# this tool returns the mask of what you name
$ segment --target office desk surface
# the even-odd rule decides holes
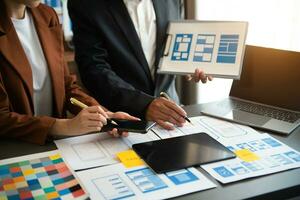
[[[300,168],[260,177],[248,179],[230,184],[223,185],[216,181],[203,170],[199,167],[198,169],[217,185],[217,188],[174,198],[177,200],[187,200],[204,199],[215,200],[213,199],[228,200],[253,198],[264,199],[284,199],[296,196],[300,196]],[[18,141],[0,138],[0,159],[2,159],[35,153],[57,149],[54,143],[49,143],[44,146],[35,145]],[[271,135],[278,139],[296,150],[300,151],[300,126],[289,136],[283,136],[275,134]],[[190,117],[199,115],[202,105],[193,105],[187,106],[185,108]]]

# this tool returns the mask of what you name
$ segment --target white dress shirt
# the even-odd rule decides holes
[[[138,36],[140,39],[144,54],[148,63],[152,77],[153,79],[154,77],[155,68],[154,63],[155,63],[156,41],[156,16],[152,0],[123,0],[126,6],[130,16],[133,23]]]
[[[25,17],[22,19],[17,19],[11,18],[12,21],[20,41],[28,60],[31,67],[33,82],[33,92],[34,90],[33,96],[34,110],[35,116],[43,116],[41,115],[52,116],[52,87],[51,80],[46,60],[40,42],[31,14],[26,10],[25,13]]]

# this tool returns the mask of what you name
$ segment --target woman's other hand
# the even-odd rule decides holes
[[[56,136],[74,136],[81,135],[92,132],[99,132],[103,126],[107,124],[107,120],[108,116],[106,112],[99,106],[93,106],[91,107],[85,108],[80,111],[74,118],[70,119],[57,119],[51,130],[51,135]]]
[[[140,120],[139,118],[132,116],[127,113],[123,112],[114,112],[116,113],[111,112],[107,112],[108,117],[111,118],[115,119],[132,120]],[[119,130],[115,128],[113,129],[114,130],[107,132],[111,135],[115,137],[117,137],[121,136],[126,137],[128,136],[128,132],[118,131]]]

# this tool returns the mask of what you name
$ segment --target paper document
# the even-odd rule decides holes
[[[59,154],[57,150],[48,152],[13,158],[12,159],[0,160],[0,200],[15,199],[59,199],[63,200],[78,199],[87,199],[88,195],[87,194],[79,182],[75,177],[73,171],[71,171]]]
[[[154,133],[150,132],[146,134],[130,133],[128,137],[121,138],[115,138],[111,136],[106,133],[99,133],[81,136],[59,140],[56,140],[55,143],[64,158],[74,170],[78,170],[108,165],[120,162],[116,157],[117,153],[130,149],[133,144],[140,142],[147,142],[152,140],[159,139]]]
[[[212,75],[216,77],[230,78],[239,79],[241,74],[244,54],[244,50],[247,31],[248,22],[220,21],[207,21],[186,20],[182,21],[178,21],[170,22],[167,32],[167,37],[164,54],[161,58],[158,73],[179,74],[190,74],[194,73],[195,69],[200,66],[204,70],[206,74]]]
[[[241,140],[238,138],[230,140],[221,140],[219,141],[229,149],[237,154],[237,158],[225,161],[204,165],[200,166],[215,178],[222,183],[228,183],[249,178],[258,176],[265,175],[290,169],[300,167],[300,153],[279,141],[267,134],[259,134],[246,137]]]
[[[209,180],[195,168],[184,169],[163,174],[155,174],[149,167],[145,166],[136,167],[128,169],[121,164],[116,164],[114,165],[77,172],[77,174],[88,190],[92,200],[103,200],[128,199],[143,200],[147,199],[149,200],[164,199],[178,196],[194,192],[209,189],[217,186]]]
[[[296,151],[267,134],[262,134],[247,126],[237,124],[209,117],[205,116],[191,117],[192,124],[187,123],[182,127],[176,127],[175,130],[169,131],[162,129],[157,126],[153,130],[159,137],[164,138],[176,137],[194,133],[205,132],[225,146],[236,154],[238,158],[200,166],[215,178],[222,183],[227,183],[245,179],[247,178],[269,174],[286,170],[288,169],[300,167],[300,154]]]
[[[199,116],[195,117],[189,118],[192,123],[186,122],[183,127],[175,127],[175,129],[170,131],[164,129],[159,126],[155,126],[152,130],[154,132],[162,139],[181,136],[197,133],[204,132],[212,137],[217,140],[221,139],[226,140],[230,140],[233,138],[241,138],[246,137],[250,135],[254,135],[259,134],[255,130],[247,126],[237,124],[205,116]]]
[[[147,134],[143,134],[135,133],[130,132],[128,137],[124,137],[122,138],[125,143],[131,148],[133,144],[141,143],[146,142],[157,140],[161,139],[154,133],[150,130]]]

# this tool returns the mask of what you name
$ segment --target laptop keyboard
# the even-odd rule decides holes
[[[285,121],[290,123],[294,123],[296,121],[300,118],[300,114],[292,112],[281,110],[260,105],[251,103],[234,100],[232,100],[232,104],[233,108],[239,110],[247,112],[264,116],[273,118],[278,120]]]

